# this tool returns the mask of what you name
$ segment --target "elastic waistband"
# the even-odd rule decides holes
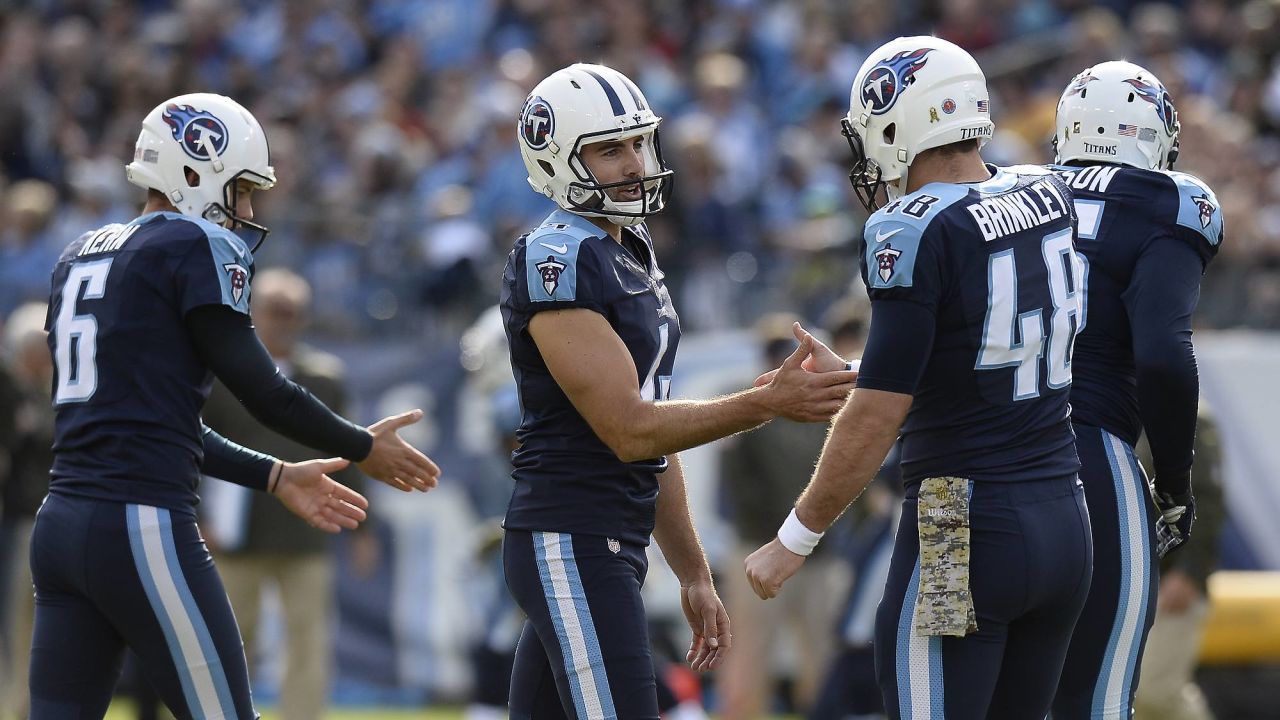
[[[46,502],[52,500],[89,507],[94,506],[114,506],[122,510],[129,505],[137,505],[155,507],[168,511],[171,515],[175,515],[194,520],[196,516],[195,508],[187,506],[179,507],[168,507],[151,502],[141,501],[130,498],[105,498],[94,495],[80,493],[68,488],[56,486],[51,486],[50,490],[45,499]]]
[[[983,498],[994,499],[1003,498],[1016,498],[1022,500],[1044,499],[1074,494],[1080,486],[1077,473],[1042,478],[1011,482],[972,481],[972,499]],[[905,494],[908,499],[918,499],[919,489],[922,481],[913,481],[905,486]]]

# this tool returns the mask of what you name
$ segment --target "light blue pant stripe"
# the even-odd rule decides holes
[[[1152,551],[1148,542],[1145,508],[1146,495],[1141,486],[1141,474],[1131,448],[1110,433],[1099,429],[1112,473],[1116,493],[1121,562],[1116,612],[1105,655],[1096,682],[1090,715],[1097,720],[1112,718],[1128,720],[1130,713],[1130,694],[1146,619]]]
[[[130,541],[130,546],[136,568],[154,614],[163,630],[170,653],[173,658],[186,701],[197,720],[205,720],[205,714],[200,705],[189,668],[177,638],[173,622],[164,608],[146,557],[141,534],[138,505],[126,505],[126,515]]]
[[[919,585],[920,566],[918,558],[904,596],[898,627],[897,646],[895,650],[899,708],[902,720],[943,720],[945,703],[940,638],[917,636],[914,631],[914,608]]]
[[[1126,705],[1137,680],[1136,674],[1139,658],[1139,652],[1145,638],[1148,608],[1150,602],[1152,565],[1155,561],[1155,550],[1150,543],[1150,536],[1147,531],[1149,520],[1149,497],[1142,471],[1132,448],[1126,447],[1126,458],[1130,473],[1130,486],[1136,494],[1133,509],[1133,525],[1141,531],[1137,533],[1138,551],[1135,555],[1134,589],[1140,596],[1133,639],[1129,645],[1124,687]]]
[[[205,658],[206,663],[221,705],[228,717],[234,717],[235,714],[231,691],[221,659],[202,613],[192,593],[176,554],[176,539],[173,533],[171,516],[168,510],[160,509],[159,514],[162,535],[165,539],[164,546],[165,558],[183,605],[194,628]]]
[[[584,698],[579,677],[573,670],[570,641],[555,593],[546,551],[543,545],[544,541],[555,542],[555,533],[533,532],[532,537],[535,555],[547,605],[558,638],[562,656],[570,684],[573,701],[579,718],[588,717]]]
[[[616,715],[600,646],[573,552],[571,534],[533,532],[533,539],[536,558],[546,600],[557,636],[577,715],[580,720],[615,719]]]
[[[573,552],[571,534],[562,534],[560,538],[561,553],[565,560],[565,569],[575,602],[575,607],[583,634],[592,671],[593,680],[605,718],[616,718],[617,714],[613,702],[602,651],[595,628],[589,605]]]

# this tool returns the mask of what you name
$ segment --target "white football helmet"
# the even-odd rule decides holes
[[[1119,163],[1143,169],[1171,170],[1177,157],[1180,125],[1171,97],[1159,79],[1146,69],[1127,61],[1109,61],[1088,68],[1075,77],[1064,91],[1058,104],[1054,143],[1057,164],[1075,161]]]
[[[662,119],[654,113],[636,85],[622,73],[601,65],[577,63],[551,74],[534,88],[526,100],[517,128],[518,142],[530,185],[569,212],[589,217],[602,217],[622,226],[637,226],[648,215],[662,211],[670,192],[673,172],[662,161],[657,129]],[[618,202],[608,196],[607,189],[636,185],[637,178],[602,185],[585,165],[580,152],[585,145],[605,141],[627,139],[645,135],[644,149],[645,169],[642,177],[643,191],[641,200]]]
[[[228,97],[207,93],[194,93],[171,98],[153,109],[143,121],[132,162],[125,167],[130,183],[163,193],[182,214],[202,218],[220,225],[241,225],[261,233],[254,250],[263,241],[268,229],[236,215],[235,181],[245,179],[263,190],[272,187],[277,180],[270,162],[267,140],[260,124],[244,107]],[[187,170],[195,172],[189,183]]]
[[[883,187],[890,201],[903,195],[909,167],[920,151],[976,138],[983,145],[994,132],[985,77],[975,60],[966,51],[952,43],[933,36],[900,37],[876,49],[862,65],[851,88],[849,113],[842,121],[842,128],[856,160],[849,177],[857,195],[870,212],[877,209],[877,192]]]

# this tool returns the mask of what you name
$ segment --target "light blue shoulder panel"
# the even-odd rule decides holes
[[[213,271],[220,284],[221,303],[246,315],[250,313],[250,281],[253,265],[252,254],[243,240],[228,229],[201,218],[166,211],[159,214],[170,220],[180,219],[193,223],[203,231],[208,241],[213,262]]]
[[[581,244],[587,239],[599,236],[604,232],[585,218],[558,209],[525,239],[525,254],[526,274],[531,302],[563,302],[577,299],[577,263]]]
[[[871,216],[864,227],[865,248],[869,288],[912,287],[916,257],[926,229],[945,209],[966,196],[972,187],[967,185],[943,183],[930,183],[915,192],[885,206]]]
[[[1218,246],[1223,237],[1223,218],[1221,207],[1212,191],[1198,178],[1185,173],[1169,171],[1168,175],[1176,183],[1179,194],[1179,203],[1177,223],[1202,234],[1211,246]]]

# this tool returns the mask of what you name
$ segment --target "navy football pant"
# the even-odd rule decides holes
[[[212,560],[198,532],[194,515],[148,506],[117,503],[50,494],[39,511],[33,533],[31,561],[36,594],[35,624],[30,675],[31,720],[81,720],[104,717],[119,675],[126,646],[134,650],[150,683],[179,720],[255,719],[242,642],[227,596]]]
[[[877,611],[875,640],[877,676],[889,717],[917,720],[961,720],[981,718],[1042,720],[1049,710],[1071,634],[1088,592],[1092,560],[1089,514],[1079,482],[1074,477],[1014,483],[971,483],[970,518],[970,586],[979,630],[964,637],[926,637],[915,634],[913,620],[919,573],[916,494],[920,483],[908,486],[885,594]]]
[[[641,590],[648,568],[644,546],[594,536],[507,530],[504,541],[504,566],[507,585],[528,618],[516,650],[510,697],[510,715],[513,720],[596,720],[606,718],[658,720],[657,692]]]
[[[1093,578],[1088,598],[1072,639],[1053,707],[1054,720],[1130,718],[1143,649],[1154,619],[1159,573],[1154,551],[1155,509],[1148,490],[1146,477],[1130,446],[1101,428],[1076,423],[1077,449],[1083,467],[1080,473],[1089,503],[1095,556]]]

